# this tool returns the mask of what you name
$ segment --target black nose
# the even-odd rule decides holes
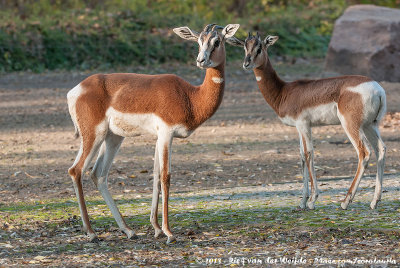
[[[198,63],[202,63],[206,60],[204,58],[200,61],[197,60]]]

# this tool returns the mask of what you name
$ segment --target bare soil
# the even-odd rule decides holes
[[[300,197],[300,168],[297,130],[282,124],[263,98],[257,87],[253,74],[239,69],[240,62],[228,62],[226,89],[224,99],[217,113],[187,139],[175,139],[173,144],[171,194],[190,193],[247,187],[261,187],[268,191],[268,186],[284,183],[298,183],[294,195]],[[220,230],[219,235],[228,237],[228,245],[225,239],[220,241],[212,234],[219,228],[207,225],[178,230],[178,244],[166,247],[163,240],[154,241],[150,230],[138,241],[129,241],[116,231],[103,240],[109,247],[103,245],[95,251],[91,262],[85,262],[85,248],[86,238],[78,228],[67,231],[70,238],[64,240],[52,236],[49,225],[39,221],[15,227],[23,233],[23,228],[47,230],[47,235],[39,236],[38,240],[27,239],[22,233],[18,239],[10,235],[17,230],[8,226],[18,226],[18,221],[13,221],[13,213],[2,210],[0,215],[7,223],[0,223],[1,233],[0,242],[14,246],[19,245],[20,249],[0,255],[0,265],[23,265],[38,264],[78,266],[82,264],[90,265],[203,265],[208,256],[228,258],[230,252],[240,252],[237,256],[248,256],[268,250],[281,257],[285,246],[289,255],[313,245],[325,245],[336,233],[351,241],[353,232],[365,237],[366,243],[380,243],[390,251],[399,247],[398,236],[384,232],[373,233],[368,229],[338,229],[302,227],[279,230],[267,224],[258,223],[250,228],[246,222]],[[37,204],[44,200],[75,199],[71,180],[67,173],[74,160],[79,147],[79,140],[74,138],[73,126],[68,113],[66,95],[68,91],[91,73],[54,72],[40,74],[24,73],[2,74],[0,81],[0,209],[21,204]],[[155,136],[144,135],[125,140],[111,170],[109,182],[110,191],[120,199],[129,196],[150,196],[152,189],[152,171]],[[344,191],[349,187],[357,166],[356,153],[340,126],[328,126],[313,129],[317,175],[320,180],[342,179]],[[400,113],[400,83],[381,82],[387,93],[388,113],[380,129],[387,148],[385,176],[400,176]],[[278,62],[275,65],[284,80],[324,77],[332,74],[321,72],[322,60],[303,60],[294,64]],[[173,65],[141,69],[123,70],[150,73],[176,73],[193,83],[201,83],[202,71],[192,66]],[[82,245],[59,255],[56,251],[45,252],[50,243],[64,245],[70,243]],[[96,199],[100,196],[92,182],[86,179],[84,183],[86,197]],[[26,248],[26,243],[45,243],[41,255],[48,256],[44,259],[36,258],[41,251],[36,249],[30,252]],[[365,175],[374,176],[376,168],[374,156]],[[324,249],[328,256],[342,256],[333,247]],[[75,214],[70,216],[69,226],[80,226]],[[255,228],[266,235],[254,241]],[[230,230],[242,234],[230,239]],[[387,257],[382,253],[376,252],[370,256]],[[362,254],[355,247],[351,254]],[[202,240],[193,247],[193,239]],[[140,229],[150,227],[150,222],[145,227],[135,226]],[[141,246],[127,246],[126,242]],[[366,244],[362,250],[372,249]],[[98,246],[88,246],[94,250]],[[313,240],[313,232],[317,234]],[[399,201],[398,196],[393,199]]]

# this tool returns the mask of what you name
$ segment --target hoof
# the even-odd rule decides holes
[[[345,210],[346,210],[349,204],[348,202],[342,202],[341,204],[341,208]]]
[[[92,243],[98,243],[100,241],[96,234],[94,233],[90,233],[88,234],[89,238],[89,241]]]
[[[126,235],[127,233],[127,238],[130,239],[135,240],[133,239],[138,239],[138,237],[135,233],[134,231],[129,229],[130,230],[125,231]]]
[[[370,205],[371,210],[372,209],[376,209],[377,207],[377,205],[379,201],[377,200],[373,200]]]
[[[166,243],[169,244],[176,243],[176,238],[173,236],[169,236]]]
[[[305,210],[307,206],[306,203],[307,202],[301,202],[299,206],[300,210]]]
[[[157,238],[163,237],[164,235],[163,231],[160,229],[155,229],[155,233],[154,237]]]

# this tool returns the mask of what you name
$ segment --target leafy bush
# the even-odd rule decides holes
[[[77,0],[71,1],[49,0],[24,0],[14,1],[0,0],[0,71],[11,71],[30,70],[38,72],[48,69],[77,69],[110,68],[125,65],[163,63],[171,60],[180,61],[194,60],[196,45],[181,40],[173,34],[171,28],[186,25],[201,31],[205,24],[213,22],[223,25],[230,23],[238,23],[242,25],[237,35],[243,38],[247,35],[246,30],[260,31],[263,36],[267,34],[277,34],[281,38],[274,48],[274,54],[298,56],[323,56],[327,48],[334,21],[343,12],[349,1],[333,0],[296,1],[292,0],[198,0],[139,0],[133,1],[125,0]],[[242,58],[243,53],[242,49],[227,46],[228,57]],[[394,7],[400,0],[377,0],[372,2]],[[363,3],[369,1],[350,1]]]

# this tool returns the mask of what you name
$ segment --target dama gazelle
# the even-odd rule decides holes
[[[313,209],[318,195],[318,191],[314,165],[313,147],[311,135],[311,127],[316,126],[341,124],[357,152],[359,160],[356,174],[345,198],[340,205],[345,210],[353,199],[370,157],[370,151],[367,145],[367,140],[374,149],[377,159],[377,171],[375,191],[370,207],[374,210],[381,198],[383,174],[384,169],[386,148],[380,136],[378,125],[385,113],[386,107],[386,98],[384,89],[376,82],[365,76],[344,76],[313,80],[299,80],[292,82],[286,82],[280,79],[272,66],[267,53],[267,48],[272,45],[278,40],[278,36],[268,36],[262,41],[258,33],[255,37],[249,33],[245,41],[234,38],[230,38],[227,42],[233,45],[244,46],[245,56],[243,69],[253,69],[260,90],[267,102],[273,109],[284,124],[296,127],[298,131],[300,140],[300,149],[303,178],[303,195],[300,207]],[[311,187],[311,196],[308,187],[308,179],[310,179]]]
[[[223,28],[214,24],[209,24],[200,34],[185,27],[175,28],[174,32],[182,38],[198,42],[200,48],[197,60],[198,67],[207,69],[203,84],[199,86],[194,86],[174,74],[151,75],[137,74],[98,74],[90,76],[67,93],[69,111],[77,133],[81,135],[81,146],[75,161],[68,172],[72,178],[78,201],[84,228],[91,240],[98,239],[90,224],[82,188],[82,177],[95,154],[99,151],[97,159],[91,173],[91,178],[97,186],[117,223],[119,227],[130,238],[136,237],[135,233],[126,224],[107,188],[107,179],[109,170],[122,142],[125,137],[137,135],[138,131],[143,130],[157,135],[154,160],[154,174],[152,204],[150,220],[155,230],[155,237],[159,237],[163,233],[168,236],[167,244],[175,240],[168,223],[168,202],[170,182],[171,159],[171,145],[174,137],[183,138],[187,137],[198,127],[215,113],[222,100],[225,82],[224,70],[225,64],[225,40],[233,36],[239,27],[239,24],[230,24]],[[157,214],[160,188],[162,195],[162,229],[158,223]]]

